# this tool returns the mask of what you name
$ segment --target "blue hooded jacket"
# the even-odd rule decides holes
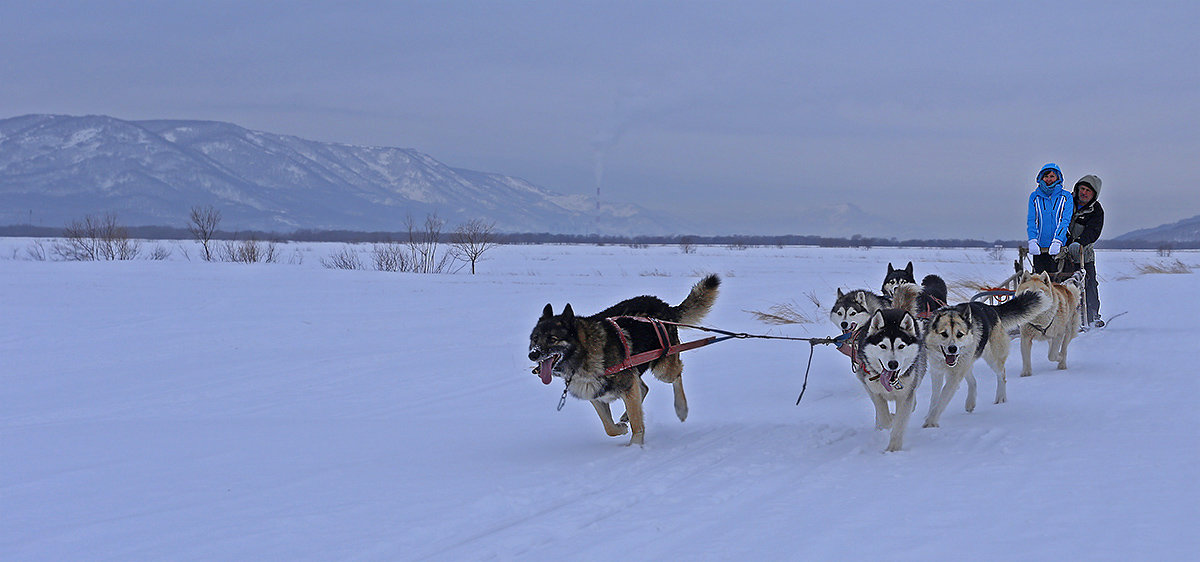
[[[1037,176],[1037,186],[1030,195],[1028,207],[1027,228],[1027,240],[1037,240],[1040,246],[1048,248],[1054,240],[1065,246],[1073,208],[1073,196],[1063,188],[1063,174],[1055,163],[1048,163],[1042,167]],[[1041,180],[1046,170],[1054,170],[1058,177],[1057,181],[1048,185]]]

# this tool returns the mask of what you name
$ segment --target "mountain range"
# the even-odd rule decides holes
[[[1177,221],[1177,222],[1144,229],[1135,230],[1114,238],[1117,241],[1172,242],[1176,243],[1200,241],[1200,215]]]
[[[222,228],[285,232],[300,229],[329,229],[401,231],[410,216],[419,225],[432,213],[453,226],[476,218],[495,222],[497,230],[516,232],[591,233],[618,234],[669,234],[680,229],[671,219],[633,205],[603,203],[597,211],[594,197],[556,193],[516,177],[452,167],[416,150],[320,142],[251,130],[225,122],[172,120],[127,121],[107,116],[28,115],[0,120],[0,224],[33,224],[56,227],[89,214],[116,212],[122,224],[184,226],[191,207],[212,205],[223,213]]]

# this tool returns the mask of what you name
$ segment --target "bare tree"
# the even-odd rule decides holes
[[[141,247],[140,242],[129,238],[127,229],[119,224],[116,215],[110,213],[100,217],[89,215],[80,220],[69,223],[64,230],[63,240],[55,243],[53,247],[54,253],[64,260],[73,261],[129,260],[137,258]]]
[[[693,254],[696,250],[696,238],[693,236],[684,236],[679,239],[679,246],[683,254]]]
[[[411,271],[415,273],[439,273],[448,272],[457,260],[452,253],[443,252],[439,255],[439,244],[441,240],[441,230],[446,222],[433,214],[427,216],[422,229],[417,228],[411,216],[406,219],[406,225],[408,232],[408,242],[410,257],[412,261]]]
[[[206,207],[193,206],[190,212],[188,229],[195,239],[202,244],[203,252],[202,258],[206,261],[212,261],[214,257],[213,252],[215,248],[211,247],[210,243],[221,220],[221,212],[210,205]]]
[[[476,273],[475,269],[476,263],[485,252],[496,245],[494,233],[495,222],[490,223],[480,219],[473,219],[457,227],[451,238],[451,243],[454,249],[470,263],[472,275]]]

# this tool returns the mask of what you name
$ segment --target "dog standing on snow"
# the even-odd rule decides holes
[[[869,318],[865,327],[857,331],[852,339],[853,354],[851,358],[853,370],[875,407],[876,430],[890,428],[888,452],[901,450],[909,418],[915,406],[915,392],[925,373],[926,363],[923,352],[919,322],[908,310],[882,309],[874,312]],[[895,402],[895,414],[889,411],[889,402]]]
[[[530,336],[529,359],[539,364],[533,370],[547,386],[555,376],[563,378],[569,395],[592,402],[608,436],[618,436],[632,431],[630,444],[644,444],[644,420],[642,403],[648,389],[640,376],[650,369],[658,380],[674,385],[674,410],[681,422],[687,418],[688,408],[682,384],[682,363],[678,354],[666,355],[643,364],[629,367],[611,373],[632,356],[678,344],[677,326],[669,324],[657,324],[637,319],[646,318],[686,324],[696,324],[709,312],[716,298],[720,281],[716,275],[708,275],[696,284],[680,305],[671,306],[655,296],[641,296],[625,300],[595,315],[584,317],[575,316],[569,303],[560,314],[555,315],[550,304],[546,305]],[[614,423],[609,404],[618,397],[624,402],[625,414],[621,423]]]
[[[1068,345],[1075,336],[1078,328],[1080,289],[1077,277],[1073,277],[1062,284],[1051,283],[1049,274],[1044,272],[1036,274],[1024,272],[1016,291],[1035,291],[1051,304],[1046,310],[1021,328],[1022,377],[1032,375],[1031,356],[1032,343],[1035,339],[1049,341],[1048,360],[1058,362],[1057,368],[1062,370],[1067,368],[1067,355]]]
[[[931,377],[931,401],[924,427],[938,427],[940,416],[965,378],[967,385],[966,412],[973,411],[976,401],[976,380],[973,374],[973,366],[976,360],[982,357],[996,374],[997,382],[995,404],[1006,402],[1006,375],[1005,364],[1011,347],[1007,331],[1024,325],[1044,311],[1049,302],[1042,294],[1032,291],[1020,292],[1004,303],[994,306],[979,302],[970,302],[942,308],[934,312],[930,319],[924,341]]]

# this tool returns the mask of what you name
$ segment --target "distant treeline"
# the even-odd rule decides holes
[[[673,245],[764,246],[811,246],[840,248],[855,247],[975,247],[984,248],[998,246],[1014,248],[1025,244],[1025,240],[1003,240],[987,241],[975,239],[906,239],[853,236],[849,238],[841,238],[804,235],[733,235],[711,236],[687,235],[657,236],[628,236],[537,233],[494,233],[494,241],[499,244]],[[287,233],[256,231],[217,231],[213,239],[312,242],[373,243],[408,240],[409,232],[366,232],[346,230],[315,230],[303,229]],[[185,228],[158,226],[126,226],[130,238],[153,240],[192,240],[192,234]],[[1102,249],[1200,249],[1200,242],[1116,241],[1103,239],[1095,245]],[[62,228],[22,225],[0,226],[0,237],[60,237],[64,233]],[[442,238],[449,240],[449,234],[443,233]]]

